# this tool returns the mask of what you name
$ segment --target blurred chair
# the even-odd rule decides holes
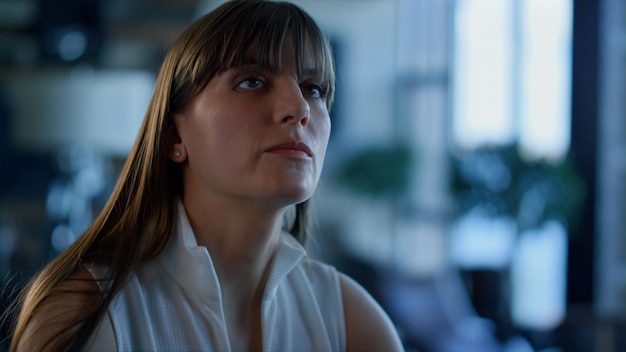
[[[478,315],[472,305],[461,279],[459,272],[453,269],[448,269],[428,277],[408,277],[394,272],[380,276],[377,290],[382,304],[398,327],[407,349],[414,348],[424,352],[473,352],[532,352],[533,348],[522,336],[515,336],[503,342],[497,339],[493,322]]]

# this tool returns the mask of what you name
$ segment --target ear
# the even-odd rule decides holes
[[[186,161],[187,157],[187,152],[184,144],[178,133],[177,128],[173,122],[168,128],[166,135],[166,140],[168,153],[168,157],[173,161],[179,163]]]

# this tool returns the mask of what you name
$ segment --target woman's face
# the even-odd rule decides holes
[[[293,47],[286,42],[281,57],[282,66],[278,72],[259,71],[256,62],[216,75],[183,112],[175,115],[174,119],[180,140],[173,150],[183,150],[178,158],[174,151],[170,155],[173,160],[179,162],[188,161],[183,169],[185,196],[190,194],[233,199],[263,201],[279,206],[283,206],[303,201],[311,196],[319,179],[331,128],[323,83],[316,80],[315,62],[310,52],[302,58],[304,66],[303,75],[298,77]]]

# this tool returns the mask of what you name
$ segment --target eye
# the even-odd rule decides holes
[[[239,83],[238,83],[237,87],[249,90],[254,90],[262,88],[266,85],[265,84],[263,80],[259,78],[253,77],[249,77],[251,78],[246,78]]]
[[[312,83],[306,83],[301,87],[303,94],[315,98],[325,98],[326,94],[326,93],[325,89],[320,86],[320,85]]]

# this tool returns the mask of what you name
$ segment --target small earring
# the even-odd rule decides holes
[[[181,152],[178,150],[175,151],[175,156],[178,157],[182,156],[181,155]]]

